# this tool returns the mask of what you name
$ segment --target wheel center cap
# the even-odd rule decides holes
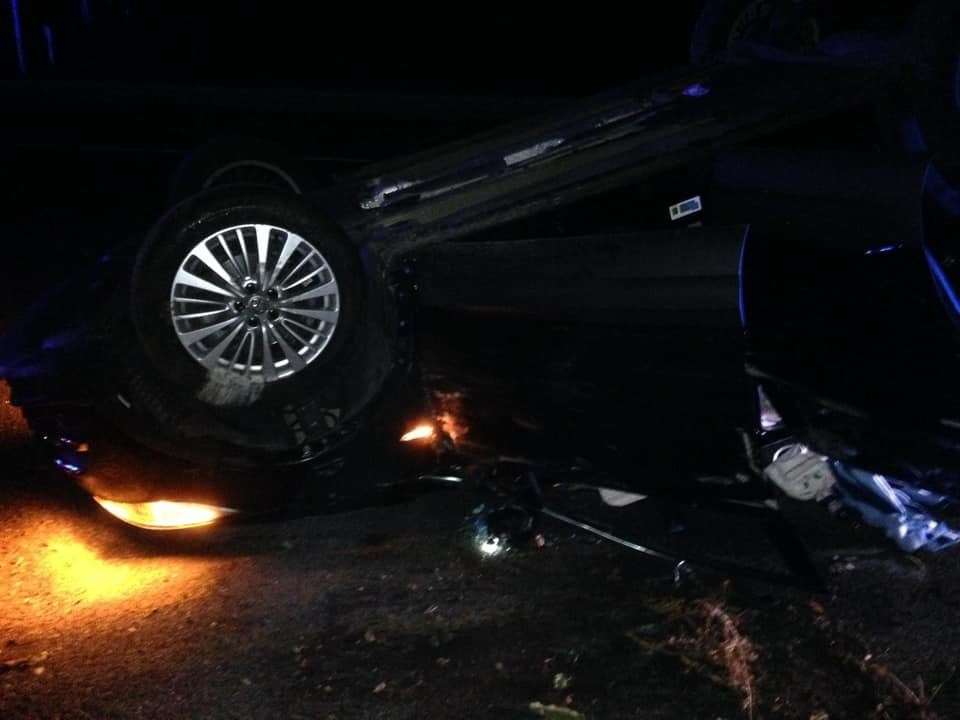
[[[252,296],[251,296],[248,302],[248,307],[250,311],[257,314],[261,314],[267,311],[269,307],[269,302],[264,296],[257,294]]]

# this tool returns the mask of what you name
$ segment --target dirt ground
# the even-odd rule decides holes
[[[562,530],[548,533],[546,545],[481,562],[457,532],[474,499],[450,493],[426,496],[408,505],[214,529],[185,537],[139,536],[116,524],[71,485],[42,466],[16,413],[6,405],[2,413],[0,520],[0,718],[528,718],[797,718],[801,720],[960,717],[960,678],[956,677],[960,630],[956,622],[960,553],[908,559],[883,551],[820,546],[816,556],[830,568],[830,592],[814,595],[722,578],[699,577],[677,588],[667,568]]]

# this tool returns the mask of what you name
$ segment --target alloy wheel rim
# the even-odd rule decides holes
[[[225,371],[238,380],[252,382],[272,382],[297,374],[317,359],[327,348],[336,328],[340,312],[340,294],[334,271],[322,254],[309,241],[294,232],[268,224],[245,224],[222,229],[204,238],[192,248],[178,267],[170,291],[170,314],[177,337],[192,358],[207,369]]]

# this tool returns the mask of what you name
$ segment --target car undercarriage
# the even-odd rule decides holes
[[[318,189],[264,183],[262,173],[234,174],[235,160],[215,171],[197,194],[179,198],[148,231],[116,245],[26,313],[5,333],[0,368],[31,424],[50,447],[54,462],[111,513],[143,528],[176,528],[275,511],[315,482],[346,495],[383,497],[382,467],[402,477],[388,491],[471,485],[493,497],[479,525],[522,540],[544,516],[583,527],[684,567],[688,559],[633,542],[562,509],[586,487],[617,494],[625,508],[648,498],[748,515],[777,542],[794,577],[816,585],[818,576],[778,508],[781,502],[812,501],[879,527],[904,550],[942,549],[960,538],[938,514],[955,498],[958,441],[953,363],[958,306],[951,271],[956,230],[954,139],[934,100],[944,68],[955,64],[952,3],[925,2],[896,33],[840,33],[810,50],[755,37],[702,64],[660,73],[624,88],[550,107],[544,114],[418,153],[350,169]],[[923,134],[924,151],[869,147],[848,128],[896,98],[894,120]],[[336,484],[346,466],[354,473],[347,489]],[[828,126],[840,148],[818,143]]]

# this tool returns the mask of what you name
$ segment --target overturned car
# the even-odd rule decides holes
[[[658,556],[665,554],[577,519],[550,500],[553,493],[599,487],[608,506],[627,507],[654,495],[676,505],[704,503],[767,519],[781,497],[844,504],[908,550],[945,547],[960,538],[936,513],[956,497],[960,455],[956,373],[958,173],[956,3],[923,2],[899,32],[825,37],[804,52],[757,40],[739,45],[722,61],[678,70],[509,127],[347,174],[328,187],[301,195],[246,182],[218,185],[174,205],[145,236],[118,246],[26,314],[4,337],[0,368],[31,423],[52,449],[55,462],[112,513],[143,528],[183,528],[270,510],[310,494],[330,502],[398,484],[400,479],[491,488],[511,507],[576,524]],[[909,139],[878,150],[860,137],[864,120],[878,104],[898,109],[884,121]]]

